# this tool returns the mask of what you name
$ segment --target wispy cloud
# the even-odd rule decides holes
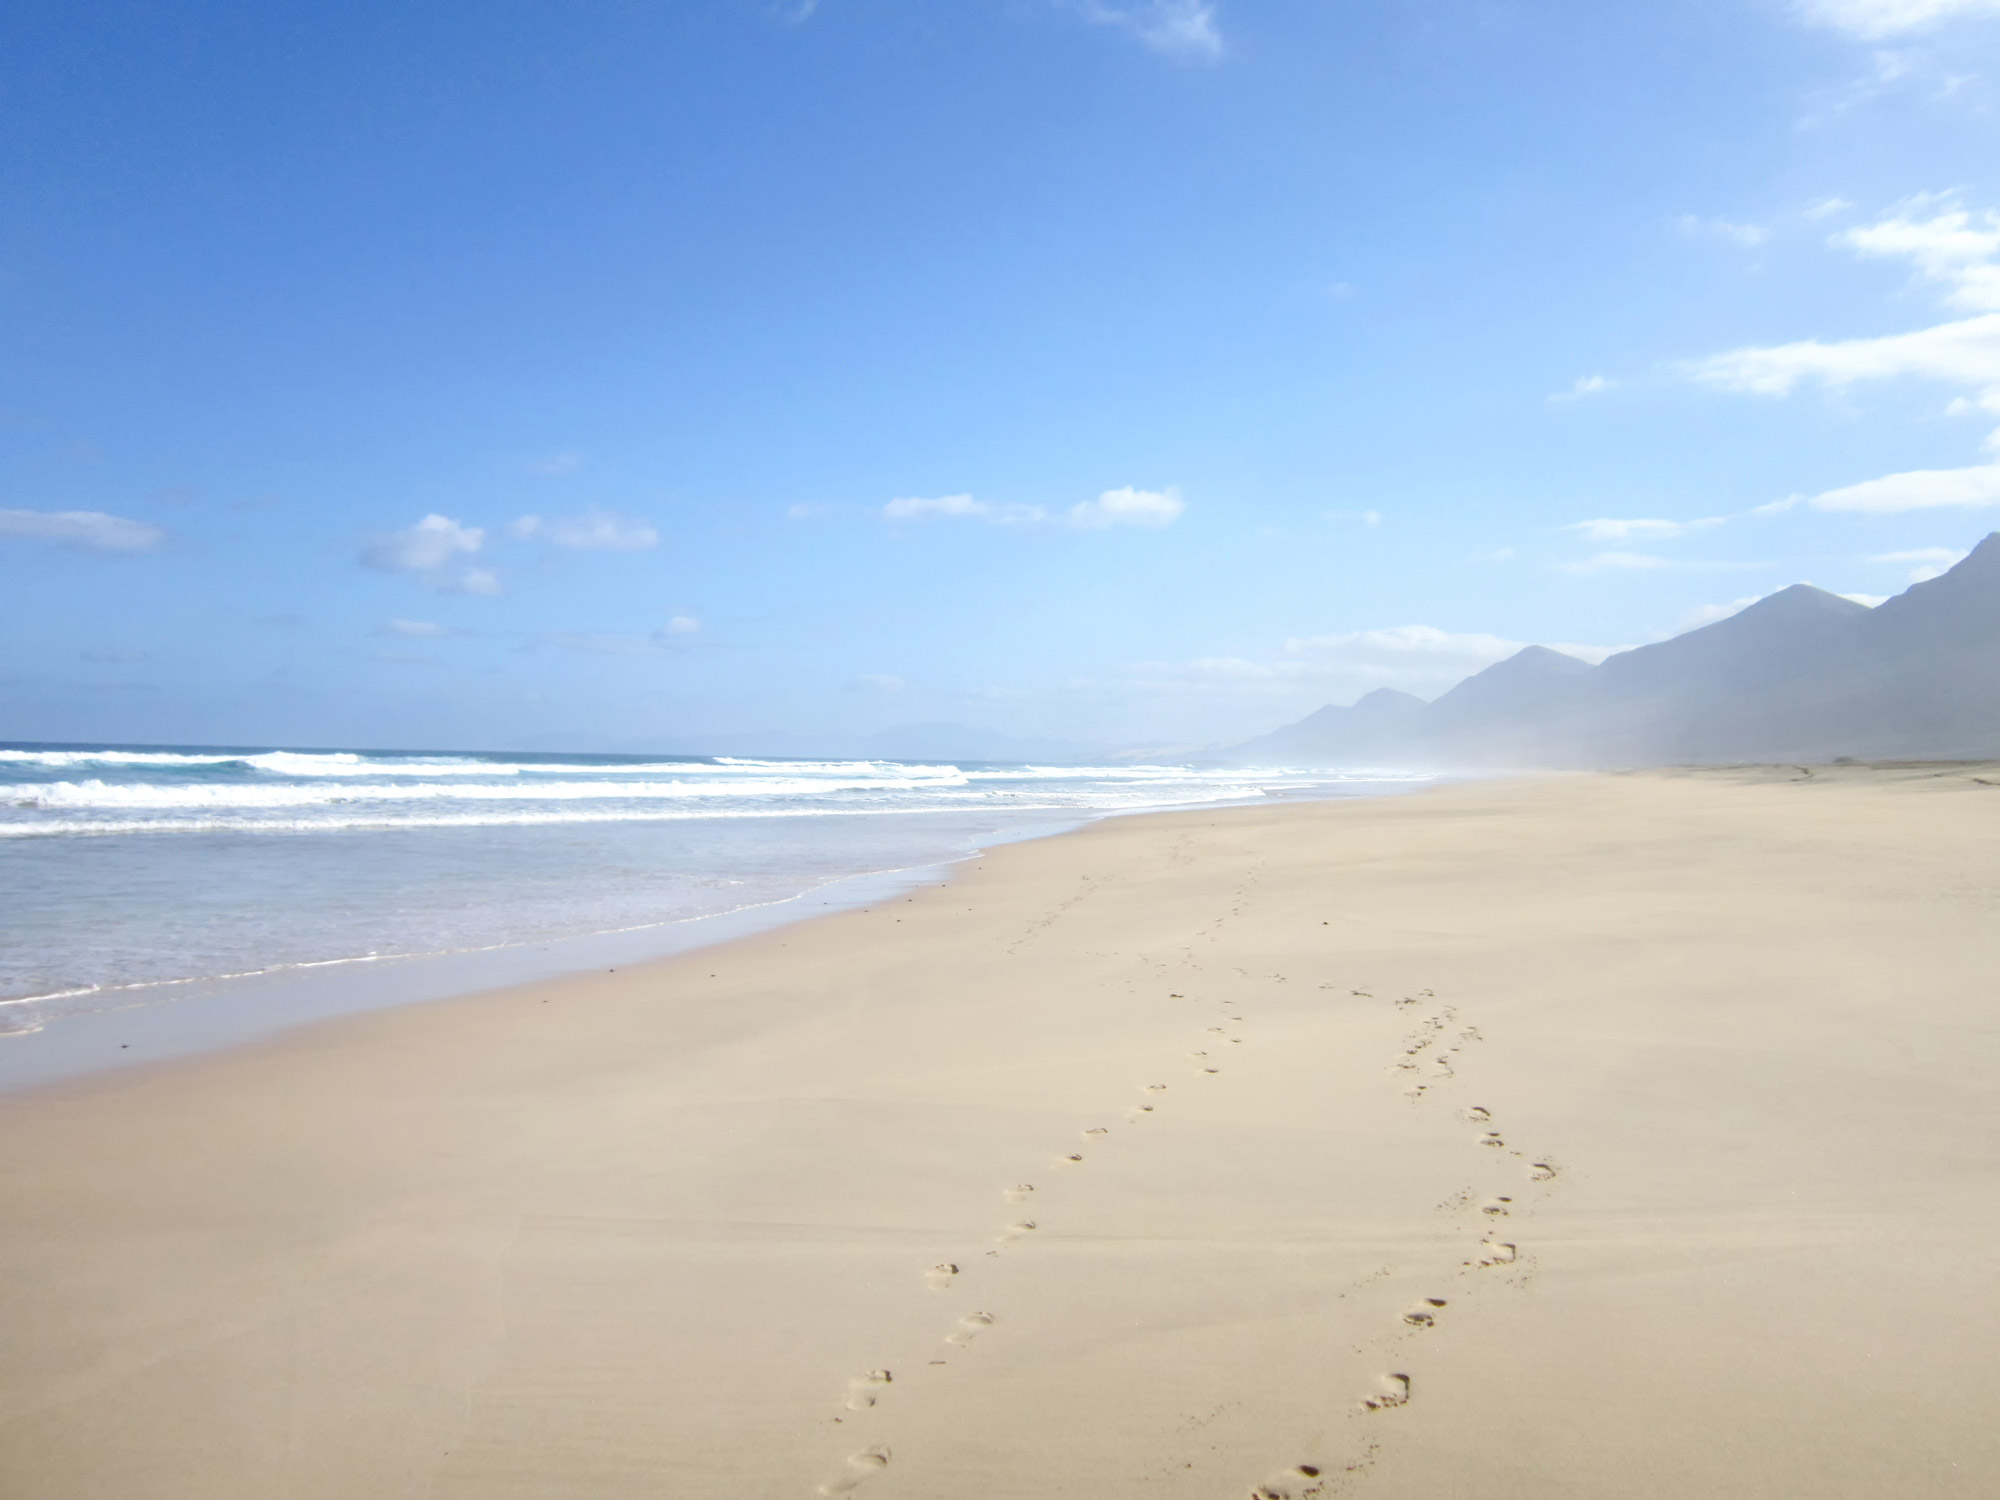
[[[87,551],[130,554],[152,550],[165,542],[167,533],[159,527],[144,522],[96,511],[41,511],[22,509],[0,509],[0,538],[38,541]]]
[[[1676,633],[1681,633],[1706,626],[1734,616],[1764,596],[1743,596],[1729,602],[1700,605],[1688,611],[1683,617]]]
[[[1814,508],[1826,511],[1885,514],[1935,508],[1977,508],[2000,504],[2000,462],[1963,468],[1904,471],[1813,495],[1810,503]]]
[[[891,522],[917,522],[935,519],[972,519],[999,525],[1035,524],[1047,520],[1047,513],[1041,506],[980,501],[968,493],[935,497],[908,497],[892,499],[880,509],[881,519]]]
[[[1829,342],[1811,339],[1776,346],[1743,348],[1697,361],[1688,368],[1697,380],[1723,390],[1780,397],[1791,393],[1804,381],[1815,380],[1833,388],[1865,381],[1912,376],[1991,389],[2000,387],[2000,312],[1894,335]]]
[[[1765,226],[1741,223],[1718,217],[1705,219],[1691,214],[1682,214],[1673,222],[1680,232],[1692,238],[1705,238],[1716,239],[1745,248],[1752,248],[1765,242],[1771,231]]]
[[[581,453],[571,450],[564,450],[528,461],[526,466],[531,472],[555,478],[575,471],[584,466],[585,460]]]
[[[1694,531],[1711,528],[1725,523],[1725,517],[1710,517],[1686,521],[1658,519],[1596,519],[1579,522],[1563,529],[1580,532],[1590,541],[1613,542],[1636,540],[1661,540],[1679,537]]]
[[[433,639],[449,637],[465,633],[454,628],[435,622],[399,618],[386,621],[377,629],[377,634],[394,637],[412,639]]]
[[[532,514],[523,516],[508,525],[508,532],[518,539],[539,541],[570,550],[635,551],[649,550],[659,545],[660,535],[656,528],[646,522],[593,507],[578,516],[547,518]]]
[[[1808,22],[1834,28],[1862,41],[1880,41],[1893,37],[1925,32],[1955,20],[2000,17],[2000,0],[1799,0],[1797,11]]]
[[[1564,403],[1577,401],[1615,389],[1620,384],[1617,380],[1601,374],[1591,374],[1577,379],[1569,389],[1556,393],[1549,398],[1552,402]]]
[[[1913,262],[1921,276],[1947,285],[1947,303],[1971,310],[2000,310],[2000,214],[1990,210],[1975,214],[1951,194],[1919,194],[1896,206],[1889,216],[1873,224],[1855,227],[1834,236],[1831,243],[1853,249],[1864,256],[1904,258]]]
[[[1870,557],[1870,562],[1908,567],[1908,578],[1911,583],[1927,581],[1941,575],[1969,555],[1966,550],[1939,547],[1901,550]]]
[[[1104,0],[1074,0],[1077,11],[1092,22],[1121,29],[1157,53],[1185,62],[1212,63],[1220,61],[1226,48],[1216,19],[1216,6],[1208,0]]]
[[[1077,503],[1068,512],[1069,525],[1084,529],[1106,529],[1117,526],[1162,527],[1171,525],[1187,508],[1176,490],[1149,491],[1125,487],[1103,492],[1094,500]]]
[[[1127,487],[1102,492],[1096,499],[1076,503],[1063,515],[1064,522],[1073,529],[1104,530],[1116,527],[1158,528],[1170,525],[1187,509],[1177,490],[1151,491]],[[879,509],[880,518],[889,523],[911,523],[939,520],[964,519],[1005,526],[1028,526],[1044,524],[1054,519],[1048,510],[1036,504],[985,502],[966,493],[932,497],[908,497],[893,499]]]
[[[1837,390],[1863,382],[1903,378],[1927,379],[1971,390],[1951,403],[1951,411],[1984,410],[2000,417],[2000,216],[1990,211],[1975,214],[1950,195],[1919,195],[1903,202],[1878,221],[1834,234],[1828,243],[1864,256],[1904,258],[1913,264],[1920,279],[1941,286],[1947,304],[1976,314],[1894,335],[1827,342],[1813,338],[1777,346],[1741,348],[1686,366],[1689,376],[1719,389],[1766,396],[1787,396],[1809,381]],[[1886,513],[1937,507],[1972,507],[2000,504],[2000,461],[1959,468],[1910,470],[1835,488],[1811,497],[1809,503],[1820,510]],[[1987,444],[2000,452],[2000,431]]]
[[[470,526],[433,512],[407,528],[377,537],[363,546],[359,561],[374,570],[415,576],[438,592],[490,596],[501,593],[500,579],[491,569],[459,565],[459,559],[480,553],[487,537],[483,528]]]

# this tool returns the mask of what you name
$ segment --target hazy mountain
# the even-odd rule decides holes
[[[1585,766],[1857,757],[1980,757],[2000,754],[2000,534],[1994,534],[1950,571],[1874,608],[1804,584],[1781,590],[1720,622],[1608,658],[1596,667],[1535,645],[1467,679],[1429,705],[1397,693],[1386,707],[1379,691],[1345,709],[1333,707],[1222,753],[1226,760],[1462,767]]]
[[[1424,700],[1386,687],[1367,694],[1350,707],[1326,706],[1302,721],[1221,752],[1221,758],[1238,763],[1364,763],[1372,756],[1399,755],[1408,749],[1428,707]]]

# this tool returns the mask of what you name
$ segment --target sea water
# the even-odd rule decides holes
[[[325,995],[329,971],[346,971],[383,993],[382,967],[456,955],[490,955],[423,989],[501,982],[565,961],[593,962],[576,940],[619,933],[624,957],[688,946],[708,927],[719,937],[742,929],[741,914],[790,906],[801,916],[829,904],[800,899],[816,890],[864,900],[881,885],[853,885],[854,877],[940,866],[991,844],[1118,813],[1281,798],[1362,795],[1412,786],[1425,778],[1395,772],[1211,769],[1167,765],[1077,766],[568,755],[12,744],[0,748],[0,1041],[136,1008],[168,1006],[230,986],[268,1011],[310,976]],[[174,1023],[154,1016],[149,1035]]]

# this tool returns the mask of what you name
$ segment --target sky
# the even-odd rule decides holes
[[[18,1],[0,10],[0,740],[648,751],[765,730],[833,737],[936,721],[1109,747],[1239,740],[1385,685],[1429,697],[1530,641],[1589,656],[1670,636],[1800,580],[1874,601],[1946,567],[2000,521],[2000,0],[531,0]]]

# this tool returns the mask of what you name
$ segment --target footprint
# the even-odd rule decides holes
[[[1481,1257],[1476,1264],[1485,1267],[1511,1264],[1516,1261],[1518,1253],[1516,1245],[1502,1242],[1486,1241],[1481,1244]]]
[[[1164,1091],[1168,1086],[1163,1083],[1156,1083],[1145,1086],[1148,1091]]]
[[[1492,1117],[1490,1111],[1484,1107],[1474,1106],[1465,1111],[1463,1117],[1467,1123],[1489,1123]]]
[[[1558,1175],[1558,1169],[1550,1163],[1538,1161],[1532,1164],[1529,1171],[1529,1178],[1534,1181],[1549,1181]]]
[[[1511,1197],[1501,1196],[1489,1200],[1481,1205],[1480,1210],[1482,1214],[1492,1217],[1504,1217],[1510,1214]]]
[[[1409,1401],[1411,1393],[1411,1379],[1407,1374],[1395,1373],[1381,1377],[1379,1394],[1363,1399],[1362,1406],[1366,1411],[1382,1410],[1402,1406]]]
[[[1209,1067],[1201,1070],[1204,1075],[1215,1075],[1220,1073],[1220,1068]]]
[[[1014,1186],[1003,1191],[1003,1196],[1008,1202],[1015,1203],[1026,1202],[1035,1191],[1034,1185],[1022,1183]]]
[[[1482,1136],[1477,1144],[1484,1146],[1498,1148],[1504,1147],[1505,1141],[1498,1132],[1489,1131]]]
[[[1054,1164],[1059,1167],[1069,1165],[1080,1164],[1084,1159],[1081,1153],[1071,1153],[1059,1158]]]
[[[948,1289],[958,1275],[960,1268],[954,1263],[940,1263],[925,1273],[926,1282],[930,1290],[941,1291]]]
[[[964,1347],[973,1341],[981,1331],[993,1325],[996,1320],[992,1315],[982,1312],[974,1312],[961,1318],[957,1329],[946,1337],[945,1342],[958,1347]]]
[[[1190,1058],[1198,1059],[1207,1057],[1209,1054],[1205,1051],[1197,1050],[1199,1051],[1192,1051],[1187,1054]]]
[[[1037,1225],[1034,1221],[1022,1220],[1009,1225],[1000,1237],[1002,1244],[1033,1232],[1037,1229]]]
[[[1108,1127],[1088,1127],[1081,1133],[1086,1140],[1108,1134]]]
[[[851,1493],[869,1476],[887,1467],[891,1459],[891,1451],[886,1447],[873,1447],[848,1456],[846,1463],[855,1473],[819,1485],[819,1493],[826,1496],[837,1496]]]
[[[1127,1110],[1125,1116],[1128,1122],[1141,1120],[1146,1115],[1154,1112],[1154,1107],[1149,1105],[1140,1105]]]
[[[1301,1463],[1250,1491],[1251,1500],[1300,1500],[1304,1497],[1319,1494],[1323,1486],[1314,1483],[1323,1473],[1317,1465]]]
[[[1436,1318],[1436,1310],[1447,1306],[1445,1299],[1428,1298],[1404,1313],[1403,1320],[1406,1324],[1419,1328],[1427,1329],[1435,1325]]]
[[[888,1370],[876,1370],[853,1378],[848,1383],[848,1395],[846,1406],[848,1410],[861,1411],[875,1407],[878,1389],[891,1383],[893,1378]]]

